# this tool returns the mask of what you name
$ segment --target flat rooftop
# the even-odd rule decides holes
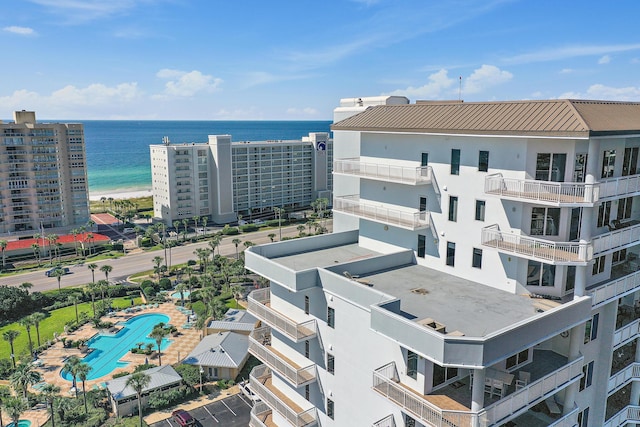
[[[343,263],[352,262],[381,255],[379,252],[359,246],[357,243],[348,244],[313,250],[290,253],[286,255],[277,257],[270,257],[271,260],[291,269],[295,271],[301,271],[316,267],[321,268]]]

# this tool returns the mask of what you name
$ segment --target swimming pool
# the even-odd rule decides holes
[[[175,299],[181,299],[180,292],[175,292],[171,294],[171,297]],[[190,291],[186,290],[184,292],[183,290],[183,295],[184,299],[189,299],[190,293]]]
[[[30,427],[32,423],[31,422],[30,420],[19,420],[17,424],[17,427]],[[16,425],[12,422],[8,424],[7,427],[16,427]]]
[[[93,380],[107,375],[117,368],[129,365],[125,362],[119,362],[119,360],[140,342],[151,343],[154,345],[154,350],[157,349],[155,341],[148,337],[154,326],[161,322],[168,323],[169,316],[161,314],[144,314],[131,318],[126,322],[118,324],[124,327],[115,334],[99,334],[90,339],[87,344],[93,351],[81,360],[87,363],[92,368],[89,372],[87,380]],[[72,375],[67,372],[61,372],[61,377],[72,382]],[[161,345],[161,351],[167,348],[171,341],[165,338]]]

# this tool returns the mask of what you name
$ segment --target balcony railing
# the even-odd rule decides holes
[[[395,419],[394,418],[393,414],[392,414],[372,424],[372,427],[396,427]]]
[[[432,177],[432,168],[429,166],[415,167],[411,167],[392,165],[382,163],[364,162],[356,158],[350,159],[340,159],[334,161],[334,174],[338,174],[362,177],[389,182],[394,182],[411,185],[430,184]]]
[[[599,183],[600,191],[600,199],[615,198],[622,196],[630,196],[640,193],[640,175],[631,175],[633,176],[628,176],[613,178],[605,180],[601,180]]]
[[[575,242],[557,242],[531,237],[524,235],[509,233],[500,231],[497,225],[493,225],[482,229],[481,243],[486,246],[498,249],[500,251],[527,258],[555,264],[574,265],[584,265],[593,257],[591,244]]]
[[[415,211],[411,212],[387,207],[371,202],[360,201],[359,195],[351,195],[345,196],[334,197],[333,206],[333,210],[339,212],[370,220],[411,230],[417,230],[429,227],[429,211]]]
[[[268,427],[268,422],[272,427],[273,423],[269,423],[270,417],[271,419],[272,409],[268,405],[261,401],[257,401],[254,405],[250,413],[250,420],[249,427]]]
[[[252,291],[247,298],[248,304],[248,312],[296,342],[312,338],[316,336],[316,324],[314,319],[303,322],[295,322],[277,311],[269,307],[270,301],[270,288],[265,288]]]
[[[640,406],[632,406],[627,406],[605,422],[603,427],[616,427],[625,425],[630,422],[632,423],[636,423],[640,422]]]
[[[271,328],[267,326],[253,330],[249,336],[249,352],[266,364],[268,367],[277,372],[296,387],[297,387],[316,381],[316,368],[315,364],[311,364],[305,367],[301,367],[283,356],[271,348]]]
[[[592,238],[593,252],[593,256],[600,256],[620,249],[638,244],[640,241],[640,223],[615,230],[599,235]]]
[[[302,427],[316,425],[317,421],[316,411],[315,407],[305,410],[299,407],[294,403],[290,401],[281,393],[272,389],[271,380],[271,372],[269,368],[264,365],[254,367],[250,374],[250,383],[251,387],[261,400],[273,410],[277,412],[291,423],[294,427]]]
[[[599,194],[599,188],[597,184],[589,184],[573,182],[558,182],[523,179],[504,178],[501,174],[494,174],[485,177],[485,193],[490,194],[497,195],[505,198],[528,201],[535,201],[542,204],[548,204],[556,206],[566,205],[571,206],[592,206],[598,200]]]
[[[572,411],[550,424],[548,427],[573,427],[577,425],[577,421],[579,410],[579,406],[574,406],[574,408]]]
[[[640,331],[640,319],[637,319],[632,322],[618,329],[614,332],[613,347],[614,350],[620,346],[625,344],[637,338]]]
[[[634,362],[610,377],[608,383],[608,387],[607,391],[609,395],[610,395],[619,390],[630,382],[636,379],[640,379],[640,362]]]
[[[640,270],[632,273],[593,289],[586,291],[592,298],[592,304],[594,308],[631,293],[634,292],[640,288]]]

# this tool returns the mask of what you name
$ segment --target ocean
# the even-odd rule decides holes
[[[308,135],[309,132],[329,132],[332,121],[143,121],[59,120],[59,122],[83,123],[85,135],[89,186],[89,193],[121,192],[147,190],[151,190],[151,173],[149,145],[162,143],[162,138],[167,135],[172,143],[194,142],[199,143],[208,142],[208,135],[230,134],[233,141],[260,141],[276,139],[285,140],[295,140]]]

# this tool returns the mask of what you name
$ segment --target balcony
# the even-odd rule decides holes
[[[272,410],[268,405],[260,401],[255,403],[250,413],[250,420],[249,427],[277,427],[277,425],[273,422],[272,417]]]
[[[621,327],[616,329],[614,333],[613,346],[614,351],[617,348],[630,342],[637,338],[640,332],[640,319],[637,319]]]
[[[394,418],[393,414],[392,414],[372,424],[372,427],[396,427],[395,419]]]
[[[640,380],[640,362],[635,362],[630,364],[626,367],[610,377],[608,383],[607,392],[609,396],[622,388],[630,382],[636,380]]]
[[[577,419],[579,411],[579,407],[575,406],[570,412],[565,415],[555,414],[548,414],[548,410],[544,402],[542,402],[538,405],[515,418],[511,420],[513,424],[508,423],[503,425],[502,427],[511,426],[509,425],[532,427],[575,427],[577,424]]]
[[[316,380],[316,368],[315,364],[311,364],[305,367],[300,366],[271,347],[271,328],[267,326],[253,330],[249,336],[249,352],[266,364],[268,367],[277,372],[295,387],[299,387],[303,385],[310,384]]]
[[[430,166],[414,167],[409,167],[361,161],[358,158],[334,160],[333,174],[363,177],[369,179],[411,185],[419,185],[432,183],[432,169]]]
[[[317,424],[316,408],[312,407],[306,410],[300,407],[283,393],[273,386],[272,381],[272,377],[270,369],[264,365],[254,367],[250,374],[250,384],[252,389],[260,399],[274,411],[278,412],[282,416],[295,427],[299,427],[312,426]]]
[[[613,178],[605,180],[601,180],[598,184],[600,188],[600,200],[617,198],[622,197],[628,197],[640,195],[640,175],[631,175],[633,176],[628,176]]]
[[[587,294],[592,297],[592,306],[595,308],[632,293],[640,289],[640,270],[632,273],[587,290]],[[616,268],[615,266],[612,270],[612,275]]]
[[[616,427],[625,425],[628,423],[636,423],[640,422],[640,406],[633,406],[629,405],[609,419],[605,423],[603,427]]]
[[[541,205],[561,207],[577,207],[584,206],[592,207],[599,197],[599,188],[597,184],[573,183],[532,180],[530,179],[521,179],[505,178],[500,174],[495,174],[485,177],[485,193],[498,196],[503,199],[525,202],[534,202]]]
[[[303,322],[296,322],[275,310],[270,307],[270,288],[263,288],[251,292],[248,297],[248,312],[278,331],[296,342],[300,342],[312,338],[316,336],[316,324],[314,319]]]
[[[556,242],[528,236],[500,231],[497,225],[492,225],[482,229],[481,243],[485,246],[497,249],[500,252],[537,261],[558,265],[586,265],[593,256],[593,249],[590,244],[575,242]]]
[[[479,427],[498,425],[507,421],[542,399],[553,395],[579,379],[582,375],[583,357],[567,363],[567,358],[551,351],[535,350],[532,362],[521,369],[531,373],[531,382],[526,386],[517,390],[514,384],[509,385],[506,396],[502,398],[485,397],[485,408],[477,413],[470,412],[471,392],[469,384],[469,376],[456,381],[464,385],[455,387],[450,385],[441,388],[429,395],[423,395],[400,383],[394,361],[374,371],[373,388],[406,411],[432,426],[438,427],[471,426],[475,421]]]
[[[593,252],[594,257],[602,256],[615,251],[633,246],[640,242],[640,221],[636,220],[632,220],[621,224],[615,229],[609,232],[601,234],[592,238]]]
[[[381,223],[386,225],[390,225],[414,231],[427,228],[429,227],[429,211],[404,211],[393,208],[389,208],[373,202],[360,201],[359,195],[350,195],[348,196],[339,196],[334,197],[333,206],[333,210],[360,218],[366,219]]]

